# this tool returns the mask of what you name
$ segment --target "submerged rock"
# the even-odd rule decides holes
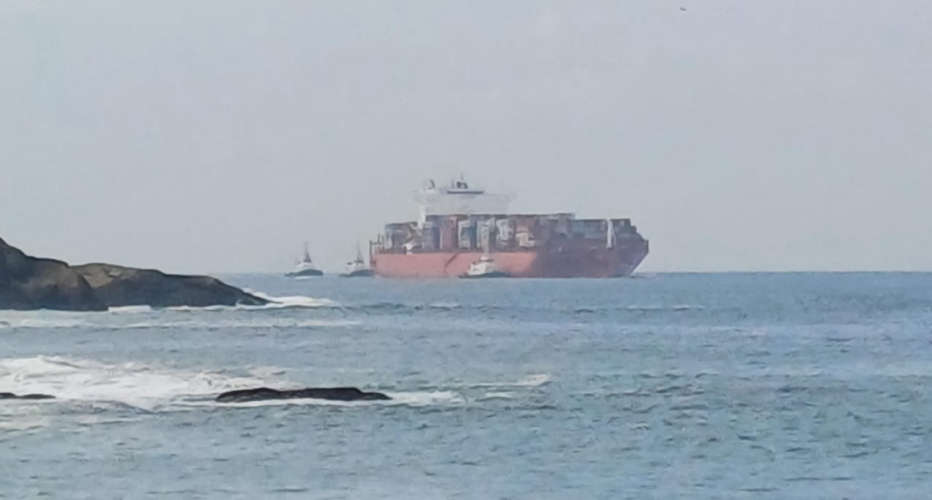
[[[267,301],[208,276],[195,276],[166,274],[156,270],[139,269],[109,264],[95,263],[72,267],[85,278],[99,298],[110,307],[145,305],[156,307],[188,306],[201,307],[220,305],[232,306],[237,305],[265,305]]]
[[[220,305],[265,305],[267,301],[208,276],[191,276],[166,274],[156,270],[139,269],[109,264],[90,264],[73,267],[62,261],[29,256],[0,239],[0,309],[32,310],[43,309],[82,311],[98,311],[113,307],[140,305],[159,307],[183,306],[202,307]]]
[[[84,277],[62,261],[29,256],[0,239],[0,309],[15,309],[19,310],[46,309],[88,311],[107,309],[107,305],[99,298]]]
[[[13,399],[37,400],[50,399],[54,399],[54,396],[43,394],[31,394],[17,395],[13,393],[5,392],[0,392],[0,400]]]
[[[318,399],[344,401],[375,400],[387,400],[392,399],[384,394],[376,392],[366,392],[354,387],[316,388],[308,388],[293,390],[278,390],[262,387],[258,388],[232,391],[222,393],[215,400],[219,402],[244,402],[270,400],[295,399]]]

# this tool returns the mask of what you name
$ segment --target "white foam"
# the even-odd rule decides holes
[[[0,329],[54,329],[91,328],[109,330],[129,330],[159,328],[176,329],[280,329],[293,328],[302,329],[359,326],[363,322],[356,320],[324,320],[316,319],[253,317],[236,319],[194,320],[176,321],[155,319],[128,323],[113,323],[100,316],[88,316],[87,319],[67,318],[43,318],[37,317],[0,320]]]
[[[319,298],[304,296],[272,296],[264,293],[246,289],[247,292],[271,303],[261,306],[249,306],[241,305],[236,308],[251,309],[270,309],[296,307],[309,308],[337,308],[342,307],[340,303],[328,298]]]
[[[87,322],[79,319],[71,318],[53,318],[23,317],[21,318],[11,318],[0,321],[0,329],[13,328],[47,328],[45,329],[74,328],[92,326]]]
[[[528,387],[536,387],[544,385],[551,381],[551,376],[547,374],[533,374],[535,375],[530,375],[518,381],[515,385],[519,386]]]
[[[495,388],[508,387],[538,387],[547,384],[552,380],[550,375],[546,374],[531,374],[516,381],[496,382],[487,382],[468,384],[469,387],[474,387],[478,388],[487,387]]]
[[[208,406],[229,407],[238,406],[329,405],[350,405],[371,404],[421,406],[461,404],[467,401],[460,393],[445,390],[386,393],[393,399],[385,401],[344,402],[316,399],[296,399],[261,401],[231,404],[214,402],[213,398],[221,392],[258,387],[272,387],[281,389],[298,388],[297,384],[282,379],[286,371],[277,367],[256,367],[243,376],[207,371],[194,371],[134,362],[111,364],[59,356],[34,356],[36,357],[0,359],[0,392],[13,392],[19,394],[37,393],[53,395],[55,399],[43,403],[53,404],[65,401],[79,401],[93,404],[124,405],[149,411]]]
[[[265,318],[267,319],[241,320],[197,321],[160,321],[140,322],[123,325],[100,325],[104,328],[127,329],[171,328],[178,329],[235,329],[244,328],[267,329],[344,327],[359,326],[362,322],[355,320],[326,320],[283,318]]]
[[[255,377],[240,377],[214,372],[198,372],[146,365],[137,363],[108,364],[56,356],[36,356],[38,357],[0,359],[0,392],[51,394],[60,400],[104,401],[117,402],[144,409],[152,410],[179,398],[213,395],[225,391],[267,385],[270,381]]]
[[[388,392],[386,393],[392,400],[385,403],[406,405],[413,406],[428,406],[437,405],[460,404],[465,403],[465,399],[461,394],[450,391],[422,391],[418,392]]]
[[[459,303],[453,302],[448,302],[438,301],[440,302],[435,302],[428,304],[428,307],[436,309],[445,309],[449,310],[461,308],[462,307]]]
[[[0,328],[17,327],[31,327],[66,328],[88,326],[84,321],[88,318],[132,314],[152,313],[160,310],[147,305],[135,305],[131,306],[110,307],[106,312],[88,312],[44,310],[28,311],[0,310]],[[186,312],[247,310],[259,310],[293,308],[339,308],[343,307],[340,303],[328,298],[318,298],[306,296],[275,296],[246,289],[248,293],[268,301],[266,305],[246,305],[226,306],[222,305],[198,307],[192,306],[180,306],[164,308],[164,310]],[[441,303],[436,307],[458,307],[458,305]]]
[[[135,306],[129,306],[111,307],[107,310],[111,313],[118,314],[127,314],[142,313],[153,312],[153,307],[146,305],[133,305]]]
[[[678,304],[671,306],[674,311],[696,310],[700,311],[705,309],[705,307],[701,305],[685,304]]]
[[[377,401],[359,401],[355,402],[330,400],[307,398],[293,398],[289,399],[276,399],[228,403],[222,403],[213,401],[188,402],[179,404],[179,406],[202,407],[250,408],[277,406],[354,406],[362,404],[377,404],[381,402]]]
[[[488,392],[478,400],[480,401],[493,400],[506,400],[513,399],[514,394],[510,392]]]
[[[241,402],[233,403],[220,403],[213,401],[195,401],[183,403],[181,405],[194,406],[240,407],[291,406],[301,405],[320,406],[349,406],[371,405],[386,406],[443,406],[464,404],[467,400],[460,394],[455,392],[438,390],[440,391],[384,392],[392,399],[386,400],[340,401],[309,398],[299,398]]]

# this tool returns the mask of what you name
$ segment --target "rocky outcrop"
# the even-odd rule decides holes
[[[62,261],[32,257],[0,240],[0,309],[49,309],[83,311],[105,310],[109,307],[144,305],[155,307],[190,306],[194,307],[247,305],[264,305],[267,301],[207,276],[169,275],[156,270],[146,270],[108,264],[90,264],[72,267]]]
[[[387,400],[391,399],[386,395],[376,392],[366,392],[354,387],[320,388],[308,388],[293,390],[278,390],[263,387],[251,389],[231,391],[222,393],[216,398],[216,402],[231,403],[270,400],[295,399],[318,399],[342,401]]]
[[[0,400],[16,399],[29,400],[35,400],[54,399],[54,396],[43,394],[31,394],[17,395],[13,393],[5,392],[0,392]]]
[[[156,270],[139,269],[107,264],[96,263],[77,266],[72,268],[85,278],[99,298],[108,306],[115,307],[137,305],[148,305],[154,307],[167,307],[182,306],[203,307],[217,305],[262,305],[268,303],[265,300],[228,285],[215,278],[202,276],[169,275]]]
[[[84,277],[63,262],[51,259],[31,257],[0,239],[0,309],[16,309],[20,310],[43,309],[76,310],[81,311],[104,310],[108,307],[95,293]]]

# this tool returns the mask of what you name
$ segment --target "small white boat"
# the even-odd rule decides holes
[[[509,274],[499,269],[494,260],[490,255],[484,254],[476,261],[471,263],[466,273],[459,277],[469,279],[486,278],[497,278],[510,277]]]
[[[322,276],[323,272],[314,265],[309,254],[307,242],[305,244],[303,258],[299,261],[297,263],[294,270],[285,274],[288,277],[296,278],[297,277],[307,277]]]
[[[366,265],[358,246],[357,247],[357,255],[355,259],[346,263],[346,271],[339,276],[343,277],[370,277],[374,275],[373,270]]]

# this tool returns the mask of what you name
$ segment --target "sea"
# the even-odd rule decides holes
[[[47,393],[57,398],[44,401],[0,400],[0,498],[358,499],[931,498],[932,490],[932,273],[724,273],[720,274],[642,274],[623,280],[406,280],[319,278],[294,280],[272,275],[225,275],[223,280],[278,302],[264,307],[169,308],[128,307],[93,313],[0,311],[0,392]],[[353,386],[390,395],[391,401],[339,402],[296,400],[226,404],[213,401],[221,391],[262,386],[283,389],[310,386]]]

